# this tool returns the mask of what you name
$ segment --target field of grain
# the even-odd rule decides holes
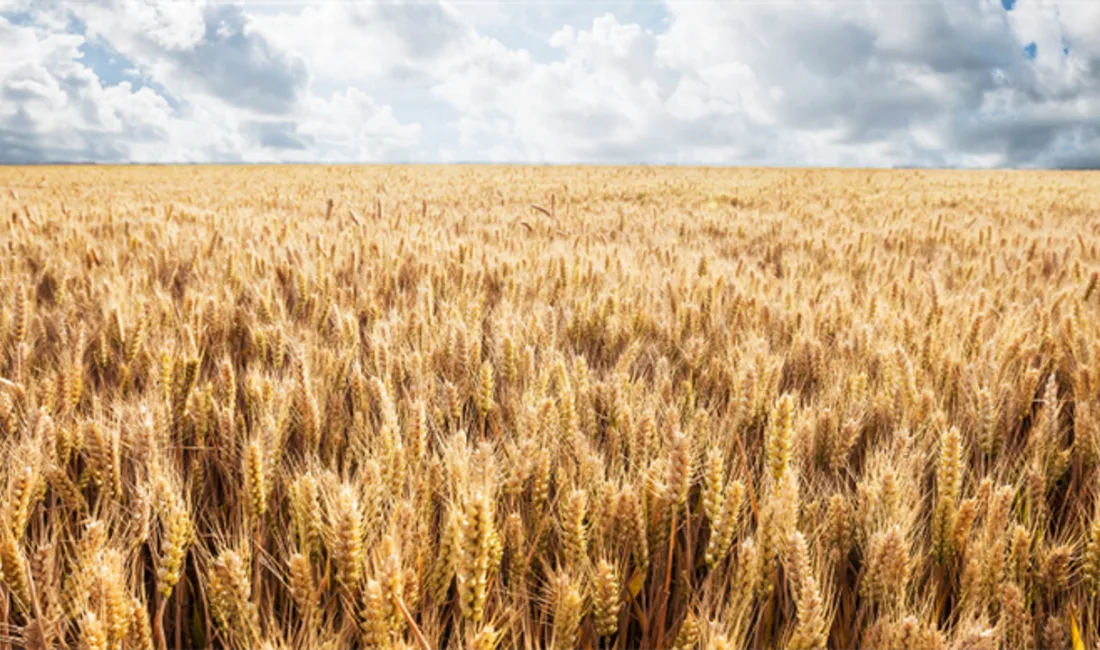
[[[1083,173],[476,167],[0,168],[0,649],[289,648],[652,649],[663,648],[1074,649],[1100,647],[1100,175]]]

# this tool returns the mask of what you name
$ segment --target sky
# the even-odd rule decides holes
[[[0,0],[0,163],[67,162],[472,162],[901,167],[1100,168],[1100,0],[456,0],[345,0],[224,2],[219,0]]]

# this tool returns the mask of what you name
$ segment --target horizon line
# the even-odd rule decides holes
[[[980,167],[923,165],[919,164],[883,166],[863,165],[736,164],[677,163],[669,162],[625,162],[619,163],[589,162],[447,161],[430,162],[422,161],[399,161],[381,162],[373,161],[351,162],[285,161],[279,162],[257,161],[219,161],[203,162],[189,161],[155,162],[122,161],[116,162],[87,161],[41,161],[37,162],[0,162],[0,168],[65,166],[70,167],[216,167],[221,166],[312,167],[384,167],[388,166],[427,167],[462,166],[505,167],[630,167],[720,169],[725,170],[752,169],[847,171],[942,171],[1007,172],[1011,171],[1030,172],[1079,172],[1100,171],[1100,166],[1032,167]]]

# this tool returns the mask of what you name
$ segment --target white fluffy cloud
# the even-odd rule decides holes
[[[437,77],[448,58],[460,55],[475,33],[459,11],[444,3],[418,1],[405,4],[397,4],[384,0],[320,2],[302,7],[300,11],[284,12],[261,17],[258,21],[270,37],[288,51],[302,52],[309,59],[312,71],[319,77],[348,84],[383,78],[394,80],[410,77],[421,77],[423,83]]]
[[[0,16],[0,41],[10,53],[0,59],[0,159],[12,162],[32,162],[44,159],[88,159],[121,160],[127,157],[131,147],[140,148],[145,144],[161,141],[169,136],[172,119],[168,102],[147,88],[135,91],[128,82],[105,87],[91,69],[81,65],[79,48],[84,39],[78,35],[48,32],[36,27],[15,25]]]
[[[235,107],[267,113],[279,114],[291,111],[308,82],[306,63],[297,53],[275,46],[257,29],[241,7],[228,4],[141,3],[130,0],[85,0],[72,6],[73,13],[85,26],[85,35],[91,42],[103,42],[135,64],[137,68],[162,85],[170,83],[188,99],[209,97]]]
[[[71,161],[328,161],[379,161],[411,157],[420,137],[419,125],[402,121],[389,107],[379,105],[355,87],[326,93],[313,92],[306,58],[268,37],[241,5],[214,3],[136,2],[132,0],[89,0],[80,3],[47,5],[0,17],[0,41],[12,55],[0,58],[0,162]],[[98,74],[89,47],[104,57],[126,61],[136,79],[103,80]]]
[[[997,0],[931,0],[923,2],[809,0],[775,3],[684,0],[547,5],[503,0],[496,2],[366,0],[273,5],[121,0],[4,3],[0,2],[0,82],[0,161],[55,159],[138,160],[469,160],[831,165],[915,165],[1100,167],[1100,39],[1100,3],[1018,0],[1010,12]],[[104,66],[104,52],[133,70],[133,79],[121,79]]]

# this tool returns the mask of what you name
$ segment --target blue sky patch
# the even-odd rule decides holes
[[[1010,11],[1013,10],[1016,4],[1017,0],[1001,0],[1001,4],[1006,11]]]
[[[67,32],[84,36],[85,40],[78,49],[81,53],[81,63],[93,71],[99,79],[102,86],[107,87],[115,86],[128,81],[134,91],[147,87],[161,95],[174,110],[179,110],[181,102],[161,85],[144,77],[132,62],[104,42],[87,40],[85,22],[75,16],[69,15]]]
[[[145,85],[129,60],[122,57],[108,48],[97,43],[85,41],[79,48],[83,55],[82,60],[85,65],[93,70],[100,79],[103,86],[112,86],[124,82],[130,82],[136,90]]]
[[[144,77],[132,62],[107,45],[97,41],[85,41],[79,48],[82,54],[82,63],[93,71],[99,78],[104,87],[114,86],[124,82],[129,82],[134,91],[149,87],[163,97],[174,110],[179,110],[181,105],[180,101],[159,84]],[[77,24],[74,33],[84,33],[84,24]]]
[[[1023,48],[1024,53],[1026,58],[1030,60],[1035,60],[1037,56],[1037,45],[1035,42],[1031,42]]]
[[[10,23],[17,26],[29,26],[34,24],[34,16],[29,12],[24,11],[20,12],[16,12],[0,11],[0,17],[5,19]]]

